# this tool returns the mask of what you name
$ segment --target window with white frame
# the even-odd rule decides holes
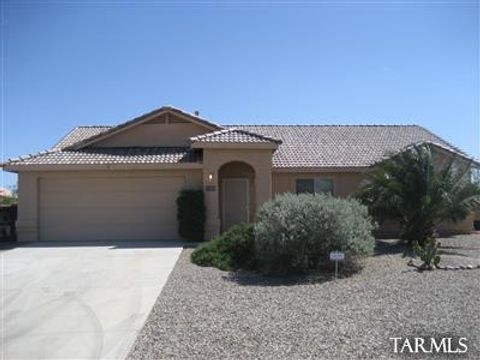
[[[302,193],[322,193],[329,194],[333,195],[334,189],[333,179],[314,177],[316,178],[300,178],[296,179],[296,185],[295,183],[296,188],[295,190],[297,194]]]

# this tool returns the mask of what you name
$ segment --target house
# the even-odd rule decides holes
[[[402,151],[412,144],[426,142],[434,144],[443,152],[469,158],[465,153],[424,128],[414,125],[234,125],[220,125],[170,106],[165,106],[116,126],[81,126],[74,129],[49,150],[25,157],[10,160],[3,165],[5,170],[18,173],[18,234],[21,241],[65,240],[177,239],[176,198],[180,189],[204,189],[207,212],[206,236],[210,237],[235,223],[251,221],[258,207],[276,194],[288,192],[327,192],[344,197],[353,193],[359,186],[367,169],[390,153]],[[448,226],[460,231],[469,231],[472,227],[472,218],[462,223]]]

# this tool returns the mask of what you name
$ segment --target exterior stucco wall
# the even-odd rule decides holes
[[[334,184],[334,196],[345,197],[353,194],[359,189],[364,178],[363,174],[359,172],[352,172],[346,173],[337,172],[333,173],[327,172],[308,172],[288,173],[274,172],[272,177],[273,191],[274,195],[290,192],[295,193],[295,180],[299,178],[303,178],[320,177],[333,180]],[[449,233],[470,233],[473,229],[474,214],[472,214],[462,221],[456,223],[448,222],[441,224],[438,229],[440,233],[448,234]],[[392,221],[386,221],[378,228],[378,233],[383,236],[398,236],[399,228],[398,222]]]
[[[474,215],[473,213],[463,220],[456,223],[450,221],[440,224],[437,229],[440,235],[460,234],[473,232],[473,227]],[[377,232],[380,237],[398,237],[400,228],[398,222],[390,220],[387,220],[382,223]]]
[[[251,210],[252,217],[258,207],[275,195],[288,192],[295,192],[295,182],[296,178],[322,177],[334,180],[334,195],[344,197],[353,194],[359,187],[363,179],[362,172],[281,172],[277,170],[272,173],[272,150],[266,149],[204,149],[204,169],[174,170],[118,170],[50,171],[27,171],[19,173],[18,182],[18,212],[17,229],[20,241],[37,241],[39,234],[39,188],[40,180],[46,178],[113,177],[180,176],[185,178],[185,188],[196,189],[204,189],[207,212],[206,237],[209,238],[219,233],[221,224],[220,203],[220,184],[218,180],[219,170],[226,163],[237,161],[244,162],[252,167],[255,173],[253,188],[255,203],[255,208]],[[470,232],[473,228],[473,214],[459,223],[447,223],[442,225],[439,230],[443,232]],[[385,233],[393,233],[398,232],[398,224],[387,222],[379,230]],[[213,174],[213,180],[209,181],[209,174]],[[172,205],[171,212],[177,209]]]
[[[272,197],[272,149],[204,149],[203,158],[203,176],[205,187],[205,196],[207,211],[206,238],[210,238],[220,232],[220,227],[221,223],[219,207],[219,192],[218,171],[222,165],[235,161],[243,162],[251,166],[255,172],[255,202],[257,208]],[[209,181],[209,174],[213,175],[212,181]]]
[[[151,123],[153,124],[145,123],[136,126],[121,132],[97,143],[93,146],[104,147],[154,146],[188,146],[190,143],[189,138],[210,131],[204,127],[193,123],[169,123],[165,124]]]
[[[20,172],[18,175],[18,210],[17,231],[19,241],[37,241],[39,238],[39,191],[41,179],[48,179],[55,178],[59,179],[72,178],[76,179],[87,178],[128,177],[158,177],[162,176],[175,177],[184,177],[185,188],[194,189],[202,189],[202,170],[159,170],[157,171],[55,171],[33,172]],[[171,211],[176,212],[175,204],[170,204],[172,207]]]
[[[286,173],[278,172],[274,172],[272,177],[273,181],[273,194],[276,195],[289,192],[295,193],[296,189],[295,188],[296,179],[319,177],[333,180],[333,196],[346,197],[356,192],[358,189],[363,178],[362,173],[348,172],[343,173],[339,172],[284,172]]]
[[[39,177],[37,173],[25,172],[23,173],[18,173],[18,203],[17,232],[19,241],[36,241],[38,234],[38,189]]]

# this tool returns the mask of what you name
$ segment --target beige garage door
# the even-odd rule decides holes
[[[109,178],[94,177],[90,178],[46,178],[40,179],[39,190],[39,215],[40,239],[52,241],[105,240],[139,240],[178,239],[176,215],[176,198],[185,181],[183,177],[151,177],[139,178],[113,177]]]

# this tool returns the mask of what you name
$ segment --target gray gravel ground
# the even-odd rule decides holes
[[[469,265],[476,266],[480,265],[480,234],[476,235],[463,235],[447,238],[439,239],[441,245],[440,247],[442,254],[443,264],[452,266],[461,265]]]
[[[366,260],[364,269],[356,275],[335,281],[325,280],[313,283],[296,279],[275,279],[249,274],[231,274],[211,268],[202,268],[190,263],[191,248],[184,251],[154,307],[129,356],[130,359],[191,359],[395,359],[401,356],[393,353],[391,337],[420,336],[433,336],[468,337],[468,352],[463,355],[453,355],[448,358],[480,359],[480,269],[449,271],[439,270],[421,273],[406,265],[408,259],[402,256],[401,247],[381,241],[377,255]],[[446,261],[449,256],[480,258],[480,234],[446,239],[442,239],[442,246],[448,246],[455,255],[445,255]],[[445,355],[422,354],[417,356],[408,355],[401,358],[428,359],[445,358]]]

